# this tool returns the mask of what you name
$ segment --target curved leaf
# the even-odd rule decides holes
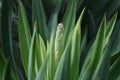
[[[41,67],[37,75],[36,74],[36,79],[34,80],[44,80],[45,73],[47,68],[47,64],[49,56],[47,56],[45,60],[41,66]]]
[[[31,1],[33,2],[32,9],[32,14],[33,24],[36,20],[37,21],[37,25],[38,27],[37,28],[39,29],[37,29],[40,34],[45,42],[47,41],[47,34],[48,36],[47,31],[46,18],[45,13],[43,7],[42,0],[34,0],[36,1]]]
[[[104,45],[105,37],[105,33],[106,29],[105,31],[106,21],[106,17],[105,15],[100,25],[100,28],[97,34],[95,41],[91,47],[89,51],[85,61],[83,65],[82,71],[79,77],[79,80],[86,80],[91,79],[94,74],[96,68],[101,57],[103,53]]]
[[[76,12],[75,14],[76,10],[76,1],[74,0],[70,0],[69,4],[68,5],[67,9],[64,15],[62,22],[64,26],[64,47],[65,47],[68,36],[68,35],[70,31],[73,27],[75,24],[75,20]]]
[[[20,48],[21,56],[22,60],[26,75],[27,75],[27,73],[28,67],[27,69],[28,63],[28,58],[30,46],[31,38],[29,27],[26,15],[25,10],[22,3],[21,2],[20,0],[19,2],[19,7],[18,11],[19,9],[18,15],[19,13],[18,27],[19,40]]]
[[[29,53],[28,58],[29,56],[28,61],[28,80],[33,80],[35,77],[35,65],[34,67],[35,63],[35,53],[36,43],[35,45],[36,41],[36,22],[34,26],[35,27],[34,30],[33,35],[31,41]]]
[[[81,23],[82,19],[85,9],[86,8],[84,8],[76,24],[75,29],[73,34],[72,43],[71,57],[71,80],[77,80],[78,79],[79,69],[79,60],[81,52],[80,52],[81,38]]]

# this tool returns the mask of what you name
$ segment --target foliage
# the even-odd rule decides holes
[[[10,79],[11,80],[65,80],[119,80],[120,78],[120,38],[120,23],[118,18],[119,14],[120,0],[58,0],[34,0],[36,1],[28,0],[23,0],[16,3],[15,2],[16,0],[2,0],[2,20],[1,24],[2,38],[2,46],[0,50],[0,79],[6,80]],[[13,3],[16,8],[18,3],[18,17],[18,21],[15,22],[15,17],[17,14],[14,10]],[[17,37],[16,35],[15,30],[17,30]],[[62,22],[59,24],[57,23]]]

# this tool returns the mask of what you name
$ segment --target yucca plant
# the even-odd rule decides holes
[[[95,8],[94,17],[92,15],[90,11],[92,11],[93,10],[88,10],[88,5],[84,1],[74,0],[70,0],[69,3],[65,0],[65,3],[68,4],[65,13],[61,11],[60,7],[61,8],[65,8],[65,5],[61,4],[64,2],[62,0],[58,1],[54,0],[49,1],[51,5],[57,5],[58,7],[52,14],[52,15],[49,20],[47,17],[50,16],[45,14],[44,8],[44,4],[42,4],[42,0],[38,0],[32,1],[32,26],[30,23],[30,19],[28,22],[28,17],[30,17],[28,14],[26,17],[26,12],[28,13],[25,9],[21,1],[19,1],[18,12],[18,33],[20,50],[20,52],[18,48],[16,51],[16,44],[12,38],[12,15],[11,17],[12,11],[12,6],[9,1],[10,0],[5,0],[9,2],[6,6],[4,1],[3,5],[3,9],[4,9],[2,14],[4,14],[7,8],[9,14],[4,19],[4,16],[2,16],[2,20],[4,21],[6,20],[8,24],[6,26],[5,22],[2,22],[2,26],[5,26],[5,28],[2,27],[2,37],[4,41],[3,42],[3,47],[4,51],[3,53],[0,49],[0,64],[4,64],[0,67],[0,72],[4,74],[0,74],[0,78],[4,80],[9,80],[7,79],[16,80],[71,80],[119,80],[120,78],[120,67],[119,69],[120,63],[120,48],[119,46],[120,42],[120,37],[118,33],[120,33],[120,26],[118,21],[116,25],[118,11],[114,14],[112,18],[110,19],[111,13],[110,15],[106,14],[105,13],[101,14],[99,18],[97,18],[99,11],[97,8],[101,8],[98,5],[96,9]],[[92,38],[90,35],[90,31],[92,28],[94,32],[93,31]],[[59,21],[58,15],[59,12],[59,16],[63,16]],[[86,19],[86,14],[89,14],[90,17]],[[24,5],[28,2],[23,0]],[[4,53],[8,56],[5,58],[3,54]],[[78,15],[79,13],[79,17],[76,17],[76,11]],[[8,31],[10,35],[7,35],[7,33],[4,33]],[[82,6],[86,6],[86,8],[80,7]],[[31,30],[29,30],[33,28],[33,34]],[[81,8],[83,9],[81,13]],[[9,6],[9,9],[6,7]],[[96,20],[98,21],[94,21],[94,19]],[[48,21],[48,25],[47,23],[46,21]],[[89,25],[90,27],[91,29],[89,29]],[[84,4],[85,3],[85,5],[81,5]],[[107,17],[105,16],[108,15]],[[62,23],[57,23],[60,22]],[[7,31],[4,30],[6,29]]]
[[[63,26],[65,23],[58,24],[57,30],[56,33],[56,37],[54,33],[54,29],[50,39],[51,37],[50,41],[48,38],[46,45],[45,43],[41,36],[37,36],[39,35],[41,35],[36,32],[38,22],[35,23],[34,27],[34,31],[31,39],[29,36],[30,36],[30,33],[28,25],[25,25],[23,21],[25,21],[25,23],[27,23],[27,19],[25,15],[25,11],[20,1],[19,10],[19,24],[18,28],[19,32],[19,37],[22,55],[22,59],[27,78],[30,80],[34,79],[41,80],[45,79],[46,80],[78,80],[76,79],[83,80],[87,80],[91,79],[93,80],[100,79],[98,80],[104,79],[108,79],[109,77],[110,69],[109,71],[110,65],[110,56],[109,52],[110,46],[110,37],[114,27],[116,21],[117,15],[116,13],[111,20],[106,23],[106,16],[104,16],[104,17],[100,24],[100,27],[97,34],[95,39],[89,51],[84,63],[81,71],[79,75],[79,60],[81,52],[81,25],[82,17],[84,13],[84,9],[79,18],[75,26],[74,23],[71,27],[71,30],[67,30],[70,28],[68,24],[66,24],[69,28]],[[30,53],[26,54],[30,57],[25,56],[23,52],[22,52],[24,48],[26,52],[25,46],[28,47],[28,52]],[[75,5],[75,1],[71,2],[71,4]],[[26,41],[23,45],[23,38]],[[119,80],[119,74],[117,78],[116,76],[116,80],[118,78]],[[65,19],[68,18],[70,17],[65,17]],[[104,76],[106,73],[106,77]],[[24,34],[24,38],[23,36]],[[105,69],[105,73],[104,71]]]

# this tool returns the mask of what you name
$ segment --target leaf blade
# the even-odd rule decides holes
[[[18,27],[18,32],[19,38],[20,50],[22,58],[23,65],[25,70],[26,76],[27,74],[28,67],[27,69],[28,64],[28,60],[29,50],[30,46],[31,38],[29,27],[26,15],[25,10],[21,1],[19,1],[19,9],[18,16],[19,14]]]

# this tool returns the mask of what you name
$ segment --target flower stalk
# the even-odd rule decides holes
[[[63,47],[63,37],[64,27],[62,23],[59,23],[57,28],[55,42],[55,64],[57,65],[60,59],[62,53]]]

